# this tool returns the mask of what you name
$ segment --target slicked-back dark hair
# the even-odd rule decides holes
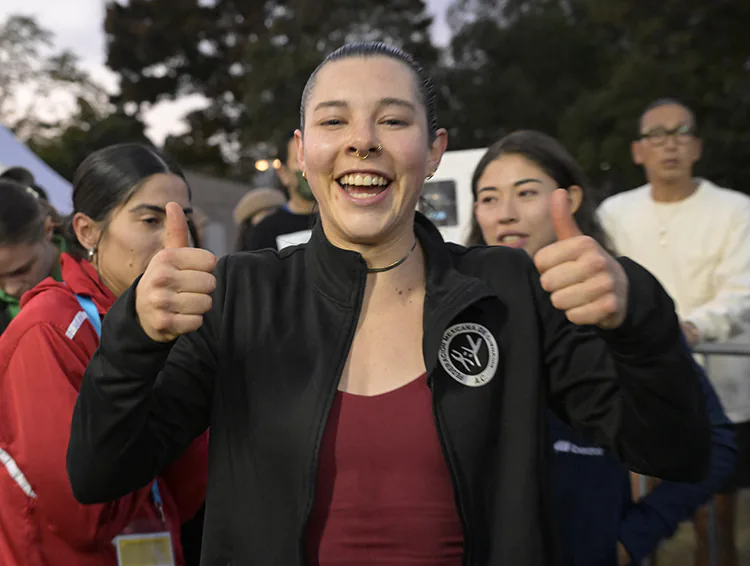
[[[70,244],[70,251],[80,257],[85,257],[86,252],[78,240],[72,225],[72,220],[76,212],[81,212],[93,220],[106,225],[115,209],[128,202],[146,180],[156,174],[163,173],[176,175],[185,181],[190,198],[191,189],[181,169],[164,154],[153,147],[135,143],[126,143],[109,146],[92,153],[79,165],[73,180],[73,212],[66,222],[65,235]],[[193,238],[197,238],[194,226],[189,223]]]
[[[41,203],[38,195],[32,188],[8,179],[0,179],[0,239],[0,246],[12,246],[20,244],[35,244],[44,240],[45,221],[48,215],[46,207]]]
[[[313,72],[310,76],[303,91],[300,109],[300,128],[304,133],[305,117],[305,108],[308,102],[318,74],[321,69],[329,63],[355,57],[365,58],[376,57],[385,57],[403,63],[412,71],[415,76],[417,88],[423,105],[425,109],[430,142],[435,139],[438,127],[437,122],[436,95],[434,83],[425,70],[411,55],[399,48],[382,42],[359,42],[347,44],[330,53],[324,60]]]

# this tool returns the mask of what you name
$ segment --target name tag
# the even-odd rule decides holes
[[[118,566],[175,566],[175,562],[170,532],[159,532],[157,533],[131,534],[118,536],[113,541],[117,551]]]

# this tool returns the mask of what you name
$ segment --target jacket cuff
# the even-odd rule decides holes
[[[666,347],[674,347],[674,341],[680,339],[681,333],[674,303],[662,286],[651,273],[632,260],[624,257],[618,259],[628,279],[628,302],[625,320],[618,328],[611,330],[598,329],[599,334],[618,354],[638,356],[658,356]]]
[[[151,339],[141,327],[136,310],[136,288],[142,276],[139,276],[134,282],[115,302],[103,319],[102,332],[100,347],[105,353],[108,358],[132,375],[151,375],[163,367],[174,342],[158,342]]]

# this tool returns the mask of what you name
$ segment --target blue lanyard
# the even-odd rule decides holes
[[[165,514],[163,508],[163,502],[158,485],[158,480],[154,480],[151,490],[152,499],[157,511],[164,526],[167,526]]]

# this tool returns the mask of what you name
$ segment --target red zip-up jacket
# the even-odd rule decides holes
[[[165,530],[154,503],[150,486],[106,504],[82,505],[74,498],[66,470],[66,458],[72,414],[85,369],[99,343],[96,332],[76,299],[76,294],[91,297],[102,317],[116,300],[90,264],[62,253],[61,258],[63,284],[48,278],[22,297],[21,311],[0,338],[0,565],[5,566],[117,566],[114,537],[147,523],[149,530]],[[196,513],[205,499],[207,475],[207,439],[206,435],[198,438],[179,459],[165,469],[157,479],[167,525],[172,537],[176,565],[184,564],[179,538],[181,525]]]

